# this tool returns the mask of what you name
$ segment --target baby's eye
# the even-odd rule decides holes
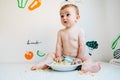
[[[63,16],[65,15],[61,15],[61,18],[65,17]]]
[[[66,14],[66,16],[69,16],[71,14]]]

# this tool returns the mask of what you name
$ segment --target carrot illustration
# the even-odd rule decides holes
[[[29,10],[31,11],[37,8],[41,5],[41,0],[34,0],[28,7]]]

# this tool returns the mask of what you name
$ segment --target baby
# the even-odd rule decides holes
[[[84,33],[82,29],[78,26],[76,24],[80,18],[79,10],[77,6],[73,4],[67,4],[61,7],[60,11],[61,22],[65,28],[62,29],[58,31],[56,46],[56,50],[55,53],[48,53],[46,57],[43,62],[37,65],[32,67],[31,69],[33,70],[40,69],[45,69],[49,66],[45,65],[49,62],[54,61],[58,62],[62,61],[65,57],[70,57],[71,61],[71,64],[78,64],[76,63],[81,62],[83,63],[82,66],[81,70],[84,72],[97,72],[101,69],[100,64],[99,62],[93,62],[93,60],[89,57],[85,56],[85,42]]]

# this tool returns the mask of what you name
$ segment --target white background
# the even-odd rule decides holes
[[[26,7],[22,9],[18,7],[18,5],[17,0],[0,0],[0,63],[17,63],[32,62],[39,61],[42,59],[36,55],[35,55],[33,59],[29,61],[24,58],[24,56],[25,52],[30,50],[36,53],[36,49],[46,53],[54,52],[55,48],[56,38],[58,29],[63,28],[61,24],[59,14],[59,10],[64,1],[65,0],[42,0],[41,2],[41,6],[33,11],[29,11],[28,8],[29,4],[34,0],[28,0]],[[86,34],[86,41],[96,40],[99,44],[99,48],[95,50],[94,51],[93,58],[96,60],[104,61],[108,61],[113,58],[113,51],[111,48],[112,43],[116,37],[120,34],[120,0],[81,0],[81,2],[80,3],[76,3],[76,5],[79,5],[80,13],[81,17],[79,22],[78,23],[79,26],[83,28]],[[42,43],[39,44],[33,45],[27,45],[27,44],[28,39],[32,42],[38,41]],[[120,47],[120,42],[119,42],[116,49]],[[87,46],[86,48],[86,54],[88,53]]]

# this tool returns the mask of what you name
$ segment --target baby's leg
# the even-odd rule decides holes
[[[92,64],[91,63],[91,67],[89,69],[90,72],[95,73],[99,71],[100,71],[101,67],[101,66],[100,62],[96,62]]]
[[[86,59],[83,63],[81,71],[82,70],[84,72],[90,72],[95,73],[99,71],[100,71],[101,67],[100,62],[93,62],[91,58],[90,57],[86,57],[90,59]]]
[[[32,67],[31,70],[41,69],[45,69],[49,67],[46,65],[48,62],[52,62],[55,56],[55,54],[53,53],[48,53],[44,60],[42,60],[44,61]]]

